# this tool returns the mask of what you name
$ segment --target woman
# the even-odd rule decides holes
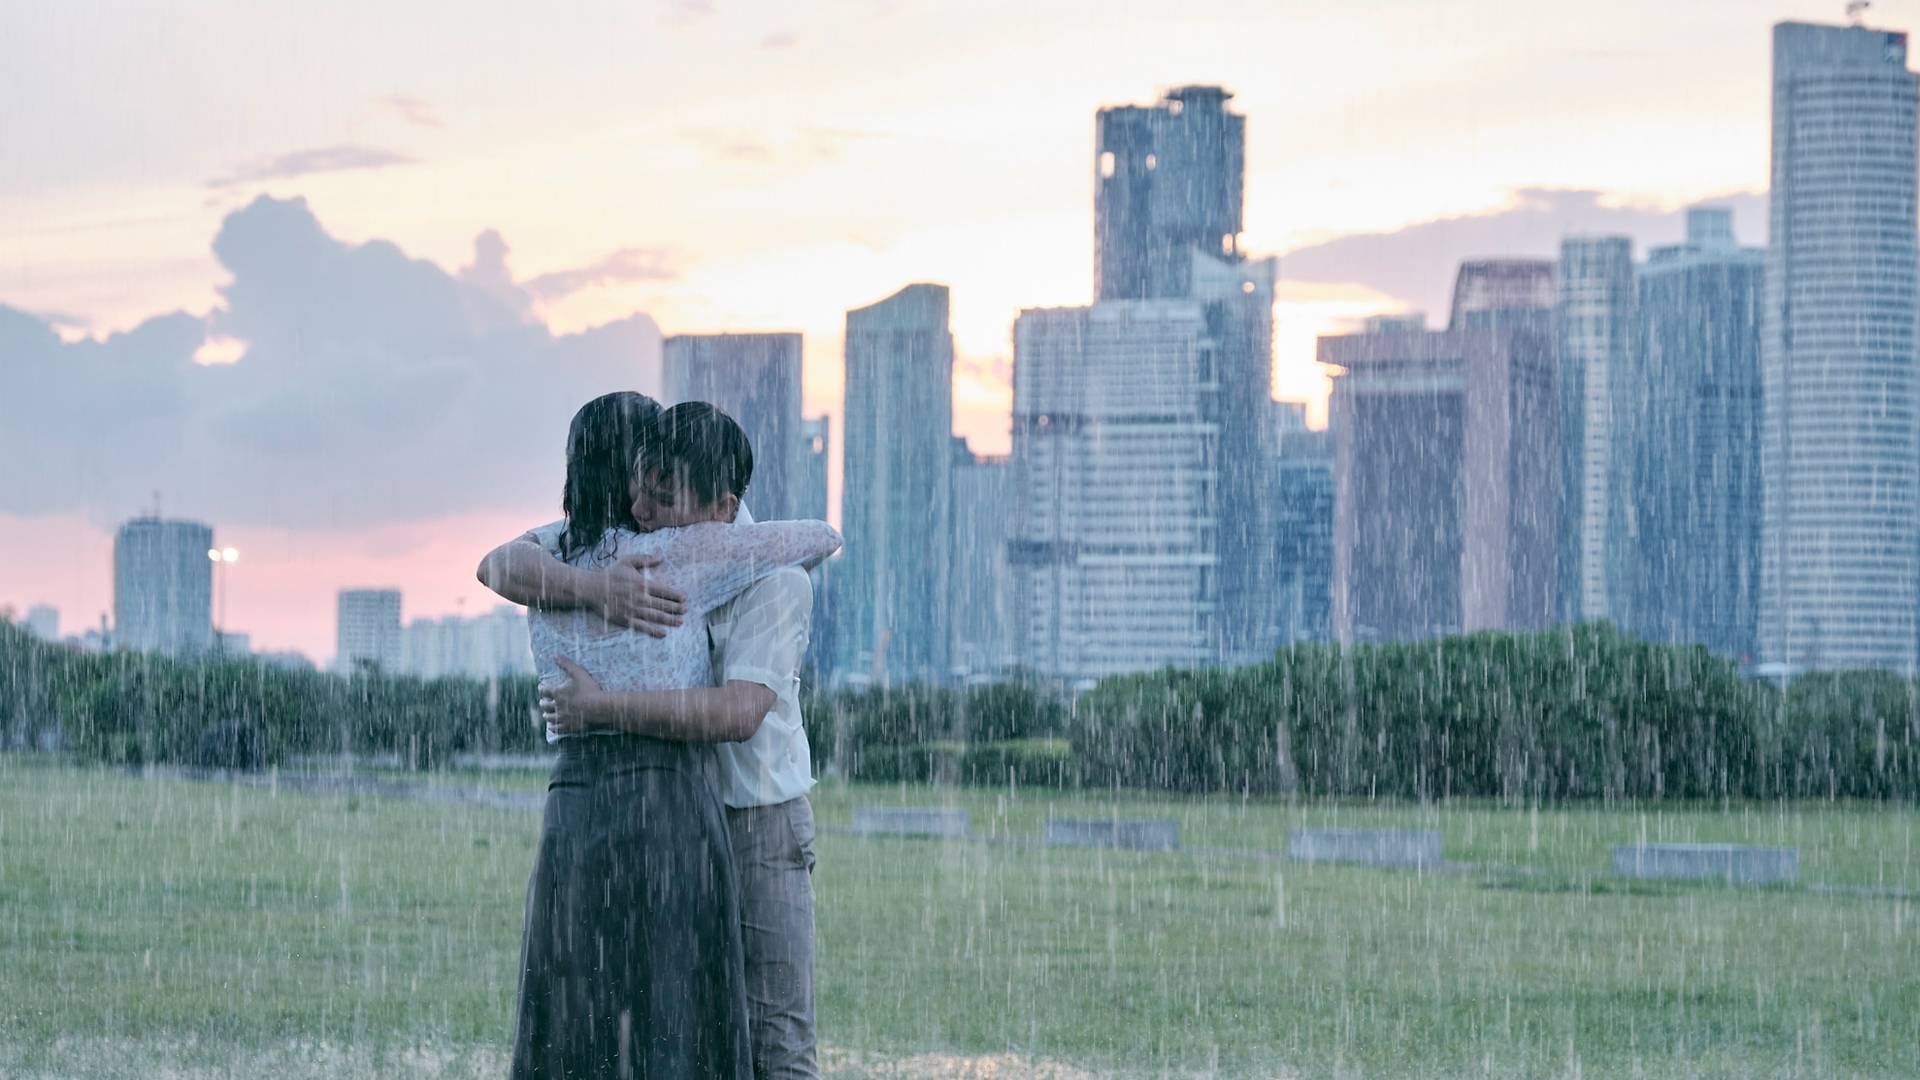
[[[561,731],[549,727],[549,740],[560,744],[528,897],[513,1071],[515,1077],[732,1077],[749,1073],[747,1017],[735,891],[724,815],[710,787],[713,747],[603,731]],[[679,406],[664,413],[641,394],[609,395],[585,405],[570,426],[563,520],[531,534],[559,558],[574,566],[602,566],[643,553],[664,560],[657,573],[687,597],[688,620],[661,638],[608,626],[594,615],[570,611],[529,611],[535,654],[545,684],[559,680],[562,659],[570,658],[608,690],[658,690],[712,685],[704,634],[705,614],[768,572],[823,559],[839,547],[838,534],[819,521],[731,525],[752,470],[752,453],[736,423],[709,406]],[[673,527],[641,531],[641,518],[669,521]],[[671,516],[652,512],[661,501],[675,506]]]

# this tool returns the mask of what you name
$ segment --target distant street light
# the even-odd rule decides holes
[[[216,564],[216,592],[218,596],[218,610],[219,618],[215,633],[215,647],[217,652],[224,654],[226,647],[224,636],[228,631],[226,626],[225,607],[227,589],[223,580],[226,575],[219,572],[221,566],[237,562],[241,555],[235,547],[208,548],[208,558]]]

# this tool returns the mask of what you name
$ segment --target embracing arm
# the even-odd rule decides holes
[[[524,606],[546,610],[579,609],[597,612],[611,625],[627,627],[660,636],[681,623],[686,599],[680,592],[655,581],[647,571],[661,562],[656,556],[632,555],[601,569],[574,567],[556,558],[529,533],[494,548],[480,562],[476,575],[479,582],[505,599]]]
[[[721,687],[651,691],[607,692],[595,680],[565,657],[555,661],[569,677],[567,684],[543,690],[541,712],[558,733],[573,733],[591,729],[612,729],[650,737],[692,742],[741,742],[752,737],[775,702],[774,690],[753,681],[731,681]]]
[[[732,524],[709,523],[679,529],[661,570],[687,593],[689,609],[702,616],[768,575],[786,566],[813,567],[841,548],[841,535],[826,522],[801,520]]]

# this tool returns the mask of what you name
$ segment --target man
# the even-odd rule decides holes
[[[813,818],[807,793],[812,784],[810,755],[798,705],[799,675],[808,642],[813,597],[810,577],[798,568],[785,568],[764,578],[708,617],[708,632],[717,684],[715,688],[612,695],[601,690],[585,672],[569,665],[570,683],[545,692],[544,713],[560,731],[607,726],[659,738],[720,743],[721,774],[714,784],[726,810],[739,891],[754,1072],[760,1078],[817,1078],[814,1017]],[[572,567],[552,557],[533,537],[523,536],[490,552],[480,567],[480,581],[509,601],[544,608],[580,608],[596,612],[609,623],[660,634],[680,623],[685,597],[649,582],[645,571],[657,561],[639,557],[601,570]],[[649,477],[634,500],[634,518],[644,531],[674,524],[670,499]]]

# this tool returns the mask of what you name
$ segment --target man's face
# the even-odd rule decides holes
[[[683,470],[676,468],[671,471],[651,469],[637,471],[630,489],[633,517],[643,532],[717,520],[715,507],[698,503],[694,495],[685,485]]]

